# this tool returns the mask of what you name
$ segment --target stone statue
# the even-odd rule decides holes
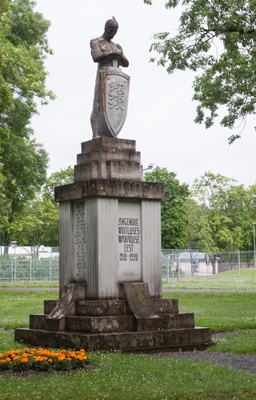
[[[126,118],[128,103],[129,83],[130,77],[124,74],[119,66],[128,67],[129,62],[123,53],[122,47],[111,40],[116,35],[118,28],[118,22],[113,18],[106,21],[103,36],[90,41],[91,52],[94,62],[98,63],[98,68],[95,86],[93,108],[91,116],[91,123],[93,134],[93,138],[104,136],[116,137],[120,131]]]

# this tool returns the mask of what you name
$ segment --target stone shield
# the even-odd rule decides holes
[[[128,106],[129,86],[130,81],[130,77],[122,72],[122,70],[113,68],[113,69],[104,70],[100,72],[100,81],[101,105],[102,117],[104,121],[105,128],[108,132],[107,131],[107,135],[115,137],[119,134],[124,124],[126,118]]]

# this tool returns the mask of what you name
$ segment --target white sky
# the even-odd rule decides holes
[[[57,94],[57,99],[46,106],[39,108],[40,114],[32,119],[32,127],[37,141],[43,144],[50,157],[49,174],[76,164],[76,155],[80,153],[81,143],[92,139],[90,119],[97,65],[92,61],[89,44],[90,39],[100,36],[103,32],[105,21],[114,16],[119,24],[119,29],[114,41],[120,44],[130,62],[130,66],[122,70],[131,77],[128,113],[125,124],[118,137],[136,140],[136,149],[141,152],[142,163],[145,168],[151,163],[175,172],[180,182],[189,184],[207,171],[233,178],[247,186],[255,183],[256,145],[256,134],[254,128],[256,121],[252,116],[242,134],[242,138],[229,146],[227,138],[234,132],[216,125],[206,131],[203,125],[194,124],[196,103],[191,101],[193,93],[192,88],[193,75],[189,72],[178,72],[168,76],[165,69],[149,62],[150,56],[149,49],[152,36],[155,32],[176,30],[178,23],[178,13],[174,10],[166,10],[164,6],[165,0],[154,0],[153,6],[146,6],[142,0],[66,0],[37,0],[37,8],[51,23],[48,35],[49,43],[55,54],[46,60],[46,67],[49,73],[46,86]]]

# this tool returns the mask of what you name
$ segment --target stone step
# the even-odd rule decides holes
[[[76,315],[87,316],[104,316],[127,315],[131,315],[131,311],[126,300],[80,300],[76,302]],[[158,309],[157,310],[157,314],[173,314],[178,313],[178,299],[160,299],[158,300],[153,300],[154,308]],[[57,300],[44,300],[44,314],[50,314],[53,310],[57,304]]]
[[[65,330],[65,318],[57,319],[48,319],[46,314],[30,314],[30,321],[29,325],[31,329],[45,330],[52,331],[61,331]]]
[[[41,346],[55,348],[69,348],[78,349],[83,348],[88,351],[105,350],[105,351],[112,350],[149,352],[160,351],[179,351],[186,350],[203,349],[211,344],[211,333],[209,328],[198,328],[178,329],[161,331],[139,332],[112,333],[98,334],[90,334],[75,332],[61,332],[20,328],[15,330],[15,341],[25,343],[34,346]]]
[[[131,315],[131,311],[126,301],[124,300],[80,300],[76,302],[76,315],[87,316],[106,316],[127,315]],[[44,300],[44,314],[50,314],[57,305],[57,300]]]
[[[124,300],[81,300],[76,303],[76,316],[112,316],[131,315],[131,312],[126,301]]]
[[[164,299],[160,298],[162,299],[153,300],[153,305],[154,309],[156,309],[158,314],[174,314],[179,312],[178,307],[178,299]]]
[[[195,327],[194,322],[194,313],[181,313],[179,314],[174,314],[158,315],[145,319],[137,319],[137,331],[143,332],[144,331],[148,331],[169,330],[174,329],[193,328]]]
[[[173,329],[194,328],[194,313],[181,313],[179,314],[170,314],[156,315],[152,317],[144,319],[137,319],[131,315],[101,316],[103,317],[95,316],[88,317],[86,316],[68,316],[64,318],[54,318],[50,319],[44,314],[30,314],[30,329],[37,329],[53,331],[62,331],[64,330],[72,332],[102,333],[121,332],[131,332],[135,331],[140,332],[153,331],[168,330]]]
[[[129,332],[135,330],[135,318],[132,316],[124,316],[92,317],[71,316],[66,318],[66,331],[75,332],[100,333]]]
[[[41,314],[30,314],[30,328],[34,329],[54,331],[62,331],[94,333],[129,332],[138,332],[155,331],[190,328],[194,328],[194,313],[179,313],[181,314],[165,315],[158,315],[145,319],[136,319],[133,315],[105,316],[100,317],[98,316],[85,317],[87,316],[68,316],[60,319],[56,318],[51,319],[47,318],[47,315]]]
[[[30,314],[30,328],[33,329],[45,330],[54,331],[70,331],[92,333],[101,333],[135,331],[136,329],[136,323],[135,319],[132,315],[128,316],[117,316],[92,317],[70,316],[58,319],[51,319],[47,318],[47,315],[41,314]]]
[[[62,331],[94,333],[128,332],[138,332],[155,331],[175,329],[194,328],[194,313],[181,313],[179,314],[170,314],[156,315],[152,317],[144,319],[137,319],[131,315],[103,316],[102,317],[96,316],[87,317],[83,316],[68,316],[60,319],[54,318],[50,319],[44,314],[30,314],[30,329],[37,329],[53,331]]]
[[[58,302],[58,300],[44,300],[44,314],[48,314],[47,315],[51,313],[56,306]]]

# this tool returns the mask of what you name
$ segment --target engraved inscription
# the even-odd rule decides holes
[[[139,261],[139,253],[140,237],[140,233],[139,218],[128,218],[124,217],[124,218],[120,217],[118,221],[118,240],[121,245],[121,250],[119,254],[119,260],[125,262],[129,261],[134,262]]]
[[[77,279],[84,279],[85,275],[86,261],[85,253],[85,249],[86,245],[85,240],[86,235],[85,234],[85,226],[86,228],[85,215],[84,204],[76,204],[75,207],[76,220],[75,233],[75,244],[76,248],[77,264],[77,271],[76,273]]]

